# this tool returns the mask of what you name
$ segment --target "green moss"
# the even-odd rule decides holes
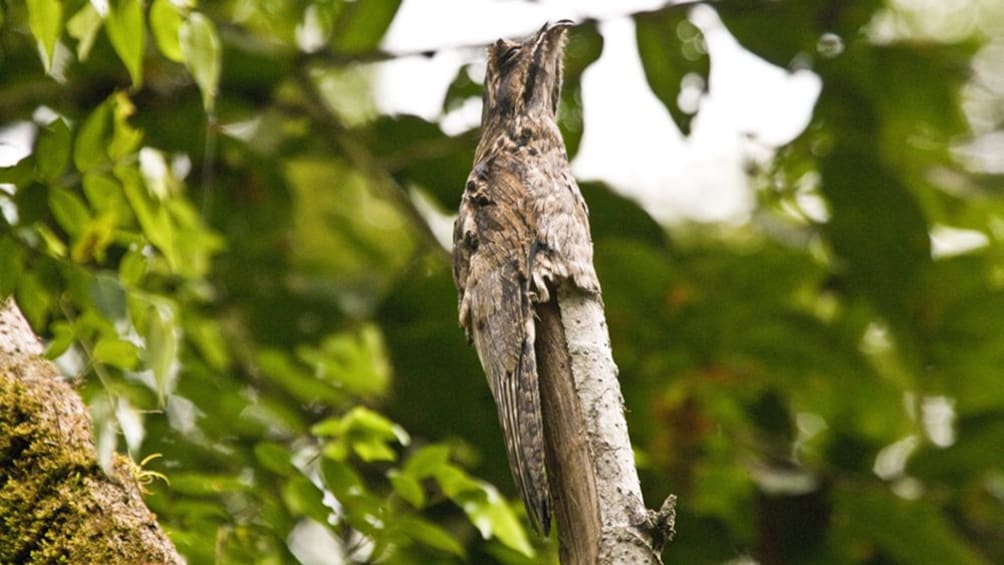
[[[38,360],[12,368],[0,368],[0,525],[0,563],[138,563],[171,562],[171,549],[166,548],[159,558],[154,552],[164,540],[153,517],[143,504],[125,458],[114,460],[111,476],[106,474],[95,459],[89,418],[75,392],[55,375],[50,365]]]

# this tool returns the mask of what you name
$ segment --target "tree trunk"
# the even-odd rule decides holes
[[[138,467],[129,459],[117,455],[106,475],[96,459],[89,415],[78,395],[62,378],[53,365],[43,358],[43,347],[13,301],[0,301],[0,518],[0,563],[115,563],[142,564],[183,562],[157,523],[155,516],[145,507],[137,480]]]
[[[537,306],[537,355],[541,381],[550,488],[554,502],[562,564],[661,564],[662,545],[673,536],[675,521],[675,497],[670,495],[658,512],[645,509],[623,412],[624,408],[601,300],[563,285],[553,294],[558,300]]]

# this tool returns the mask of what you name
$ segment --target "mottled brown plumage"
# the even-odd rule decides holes
[[[510,467],[532,522],[546,534],[550,526],[550,496],[546,477],[540,395],[535,353],[535,304],[557,299],[552,291],[566,280],[585,292],[599,293],[599,285],[593,266],[586,205],[569,168],[565,148],[555,119],[560,92],[565,30],[572,22],[562,21],[546,25],[524,42],[498,41],[488,49],[481,137],[475,153],[474,166],[466,184],[454,230],[454,278],[459,291],[459,321],[476,348],[498,410]]]

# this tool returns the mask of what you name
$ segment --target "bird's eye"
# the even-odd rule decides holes
[[[520,46],[510,46],[500,55],[499,60],[501,66],[505,66],[509,64],[514,60],[516,55],[520,51]]]

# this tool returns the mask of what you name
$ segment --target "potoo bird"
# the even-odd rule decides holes
[[[535,352],[535,307],[557,298],[556,287],[567,283],[584,292],[599,293],[599,284],[593,267],[587,208],[569,168],[565,147],[556,120],[562,80],[562,61],[566,30],[573,22],[564,20],[544,25],[539,31],[521,43],[500,39],[488,48],[480,140],[476,149],[473,169],[467,180],[454,230],[453,273],[459,294],[459,322],[475,346],[498,411],[510,468],[532,523],[546,535],[550,530],[551,500],[546,476],[540,390]]]

